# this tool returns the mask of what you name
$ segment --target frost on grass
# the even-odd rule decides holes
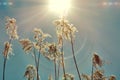
[[[71,48],[73,56],[74,61],[76,68],[79,78],[79,80],[81,80],[81,78],[79,70],[77,65],[77,61],[74,54],[74,46],[72,45],[74,45],[73,41],[75,36],[75,32],[78,32],[75,26],[74,25],[69,23],[68,20],[65,19],[65,17],[61,18],[59,20],[55,20],[54,23],[56,27],[56,31],[58,39],[58,42],[59,48],[60,46],[63,51],[62,47],[63,49],[63,39],[69,40],[71,45]],[[64,65],[64,57],[63,59],[64,55],[62,58],[63,63]],[[65,70],[63,65],[64,76],[65,74]]]
[[[51,37],[49,34],[45,33],[44,34],[42,30],[38,28],[34,28],[33,32],[34,36],[33,37],[33,41],[28,39],[23,39],[19,40],[20,44],[22,45],[23,49],[25,52],[26,53],[31,53],[33,55],[35,63],[37,76],[36,77],[37,80],[39,80],[40,76],[39,78],[39,71],[38,73],[39,69],[40,55],[43,54],[43,57],[46,53],[46,49],[48,46],[47,47],[48,43],[46,40],[47,37]]]
[[[33,80],[38,78],[36,77],[40,75],[38,74],[39,66],[39,57],[37,58],[38,55],[39,54],[44,54],[43,55],[43,56],[50,60],[56,60],[55,63],[55,65],[57,61],[61,61],[59,62],[63,67],[64,61],[62,63],[62,56],[64,51],[62,52],[61,53],[61,49],[63,46],[63,39],[70,40],[72,41],[75,36],[75,33],[78,32],[75,26],[74,25],[69,23],[69,21],[64,18],[60,18],[62,19],[56,20],[54,21],[55,27],[56,25],[56,30],[58,41],[57,45],[55,42],[49,43],[45,39],[52,36],[48,34],[43,32],[42,30],[38,28],[34,28],[33,32],[34,36],[33,37],[33,41],[26,38],[27,39],[23,39],[19,40],[20,44],[22,45],[23,49],[26,53],[35,53],[34,57],[36,56],[35,60],[36,64],[35,66],[31,65],[28,65],[26,68],[26,72],[25,70],[24,77],[25,77],[29,80]],[[103,62],[100,56],[95,52],[93,55],[92,60],[92,64],[95,69],[91,75],[82,74],[82,79],[88,80],[92,80],[91,77],[92,76],[93,76],[93,80],[116,80],[116,76],[112,75],[108,77],[104,75],[104,71],[102,70],[98,70],[103,66]],[[17,29],[16,20],[15,18],[11,18],[7,17],[6,20],[6,30],[10,40],[5,42],[4,45],[3,56],[6,58],[8,58],[11,53],[12,55],[12,47],[11,40],[16,39],[20,38],[19,37],[17,33]],[[74,80],[74,76],[71,74],[65,73],[65,74],[62,78],[62,80]],[[52,77],[52,75],[51,74],[48,78],[48,80],[53,80]],[[34,51],[33,49],[37,50],[36,51],[36,52],[35,52]],[[37,54],[37,53],[36,53],[37,51],[39,53]]]
[[[13,55],[12,50],[13,50],[12,47],[12,42],[11,44],[12,40],[18,39],[17,28],[16,23],[16,19],[14,18],[7,17],[6,20],[6,27],[5,25],[7,33],[9,36],[9,40],[5,42],[4,43],[3,58],[4,56],[3,67],[3,80],[5,80],[5,76],[6,72],[5,74],[6,68],[7,59],[8,59],[11,53],[11,55]]]
[[[9,58],[10,53],[12,55],[13,55],[12,50],[13,50],[12,47],[11,40],[16,39],[18,39],[19,38],[17,33],[17,29],[16,20],[15,18],[6,17],[6,31],[9,36],[9,41],[4,42],[4,48],[3,55],[5,58]]]
[[[26,68],[26,70],[24,74],[24,78],[25,77],[29,80],[34,80],[34,78],[35,78],[37,74],[36,75],[36,70],[35,66],[31,65],[28,65]]]
[[[52,60],[52,61],[56,59],[56,60],[60,60],[61,63],[61,58],[61,57],[63,53],[61,52],[57,44],[55,43],[48,43],[47,46],[46,50],[47,50],[45,55],[44,55],[48,60]],[[61,65],[62,65],[63,64],[61,64]]]
[[[54,23],[56,27],[56,31],[58,39],[58,44],[61,45],[62,45],[62,38],[64,38],[68,40],[71,40],[71,36],[74,37],[75,37],[75,32],[78,32],[76,28],[73,24],[71,24],[66,20],[63,18],[62,19],[56,20],[55,19]]]
[[[6,22],[6,26],[7,34],[8,34],[10,39],[18,39],[19,38],[17,33],[17,29],[16,20],[15,18],[11,18],[7,17]]]
[[[46,38],[51,38],[51,35],[46,33],[42,33],[44,32],[40,29],[36,28],[33,30],[34,34],[34,41],[35,39],[34,45],[35,49],[36,49],[42,53],[40,54],[45,54],[46,53],[46,49],[48,46],[47,47],[48,43],[46,40]]]
[[[32,41],[28,39],[23,39],[19,40],[19,41],[22,46],[24,51],[27,53],[34,53],[32,52],[34,48],[35,50],[39,51],[38,52],[44,55],[47,53],[46,50],[47,47],[48,49],[48,41],[47,43],[46,38],[50,37],[52,36],[46,33],[42,33],[44,32],[40,29],[36,28],[34,28],[33,32],[34,34],[34,38],[33,36],[34,41]]]
[[[39,42],[41,42],[48,37],[51,37],[51,35],[46,33],[42,33],[44,32],[40,29],[36,28],[35,27],[33,33],[34,31],[34,39]]]

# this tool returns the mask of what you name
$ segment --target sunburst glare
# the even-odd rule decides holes
[[[65,15],[70,8],[71,6],[71,0],[49,0],[49,8],[52,12],[53,11],[57,13],[61,13],[59,14]]]

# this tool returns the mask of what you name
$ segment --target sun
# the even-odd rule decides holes
[[[64,14],[70,9],[71,5],[71,0],[49,0],[49,8],[50,10],[55,12],[58,13],[63,14],[64,12]]]

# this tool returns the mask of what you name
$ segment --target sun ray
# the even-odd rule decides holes
[[[67,13],[71,6],[71,0],[50,0],[49,3],[49,8],[50,10],[60,14],[63,15],[67,14]]]

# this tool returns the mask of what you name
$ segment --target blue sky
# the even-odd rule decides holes
[[[91,70],[91,57],[93,52],[97,52],[102,58],[106,63],[105,64],[105,65],[101,68],[105,70],[105,75],[109,76],[112,74],[116,75],[118,80],[120,79],[120,74],[119,70],[120,66],[119,60],[120,60],[120,30],[120,1],[118,0],[99,0],[101,1],[95,0],[73,0],[72,8],[70,10],[67,17],[70,23],[74,24],[77,28],[79,32],[76,34],[75,45],[75,51],[78,64],[80,72],[90,74]],[[8,41],[8,37],[5,30],[5,17],[7,16],[16,18],[17,22],[18,29],[18,33],[20,37],[20,39],[23,38],[32,38],[32,30],[36,27],[41,28],[44,32],[49,33],[54,37],[49,41],[56,41],[55,28],[53,23],[52,22],[60,17],[56,14],[48,9],[48,0],[0,0],[0,49],[2,55],[4,41]],[[29,64],[34,64],[34,59],[29,55],[24,54],[24,52],[18,41],[14,41],[13,43],[13,47],[14,51],[12,52],[16,55],[10,57],[7,64],[6,71],[6,80],[24,80],[26,79],[22,76],[24,75],[25,67]],[[65,47],[65,56],[66,68],[66,72],[74,74],[76,78],[74,79],[78,80],[77,72],[76,72],[71,53],[69,45],[69,44],[66,40]],[[50,62],[43,57],[42,58],[40,64],[40,70],[39,72],[42,80],[47,80],[47,76],[50,74],[54,75],[54,71],[53,64],[54,63]],[[0,80],[2,80],[3,57],[4,56],[0,55]],[[8,3],[12,3],[11,5]],[[118,4],[114,4],[117,3],[118,1]]]

